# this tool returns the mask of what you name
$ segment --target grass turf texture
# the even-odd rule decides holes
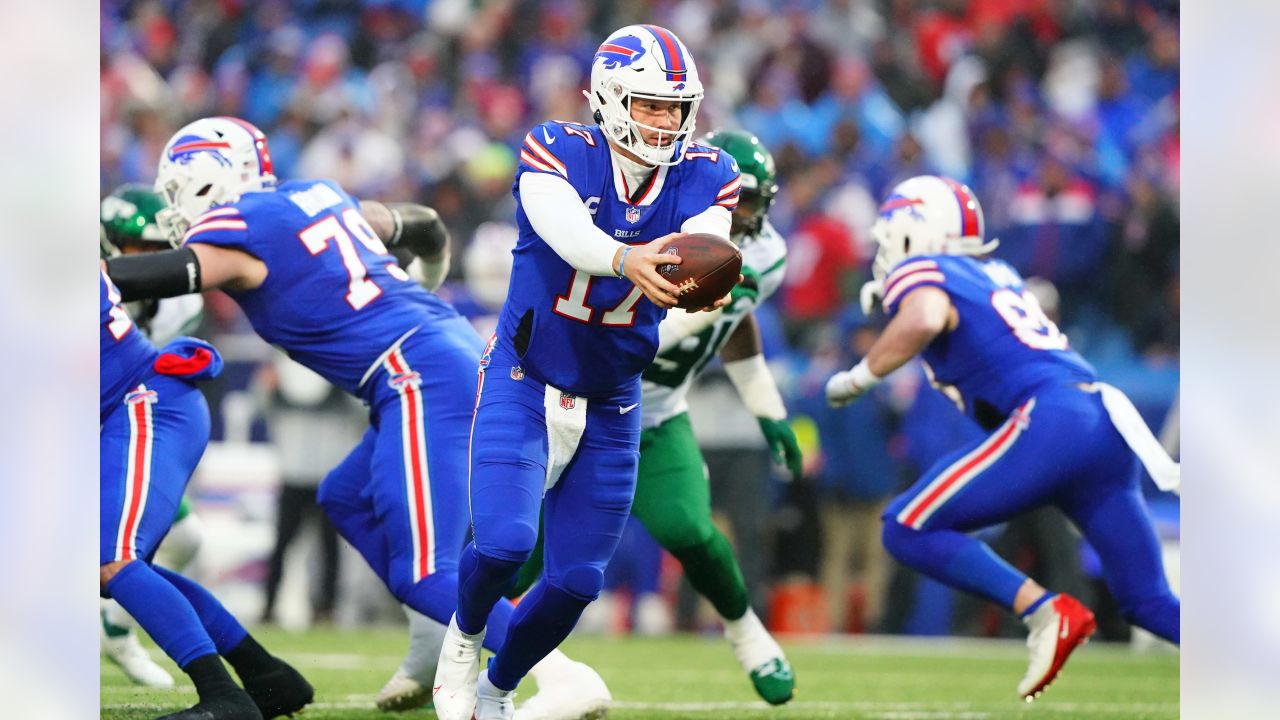
[[[572,638],[564,647],[570,656],[593,665],[609,684],[616,701],[608,716],[615,720],[704,720],[718,718],[930,720],[948,718],[964,720],[1095,718],[1110,720],[1149,720],[1178,718],[1179,659],[1176,653],[1132,654],[1127,647],[1093,643],[1076,652],[1065,671],[1041,699],[1028,706],[1013,691],[1025,669],[1026,655],[1021,642],[923,638],[783,639],[798,678],[797,696],[791,703],[774,709],[759,701],[722,639],[710,637],[676,636],[663,638]],[[253,633],[264,645],[299,668],[317,688],[317,701],[302,714],[303,720],[362,720],[374,718],[435,718],[429,709],[391,715],[373,709],[373,697],[398,665],[407,643],[407,631],[388,628],[356,631],[314,630],[301,635],[261,628]],[[178,687],[166,691],[134,687],[114,665],[101,661],[101,718],[113,720],[146,720],[191,705],[196,699],[190,682],[153,645],[148,648],[176,676]],[[536,690],[530,681],[519,688],[518,703]]]

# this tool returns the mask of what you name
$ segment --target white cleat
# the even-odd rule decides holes
[[[1086,642],[1096,629],[1096,622],[1093,613],[1072,597],[1063,593],[1044,603],[1024,620],[1030,629],[1027,643],[1030,653],[1029,667],[1026,674],[1017,687],[1018,694],[1027,702],[1033,702],[1057,676],[1070,655],[1076,648]]]
[[[477,688],[479,677],[479,663],[484,631],[474,635],[466,635],[457,627],[456,616],[451,619],[445,635],[436,671],[432,695],[435,712],[440,720],[471,720],[477,704]]]
[[[539,690],[516,710],[514,720],[598,720],[606,716],[612,697],[607,685],[595,670],[581,662],[569,661],[562,669],[558,669],[555,679],[544,683],[539,679]]]
[[[477,688],[477,700],[475,710],[475,720],[513,720],[516,712],[514,699],[515,695],[515,690],[501,690],[490,683],[487,671],[479,680]]]
[[[431,701],[431,689],[407,674],[402,670],[398,669],[378,694],[376,700],[376,707],[380,710],[386,712],[400,712],[412,710],[424,707]]]
[[[126,634],[113,637],[106,634],[105,628],[102,632],[102,647],[107,658],[122,669],[128,678],[136,684],[154,688],[171,688],[175,685],[172,676],[152,659],[140,643],[134,631],[130,630]]]

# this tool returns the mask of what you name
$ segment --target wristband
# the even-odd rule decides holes
[[[874,374],[870,369],[866,359],[865,358],[850,370],[850,381],[853,386],[861,392],[865,392],[881,382],[882,378]]]
[[[628,254],[633,248],[632,246],[626,246],[622,251],[619,261],[619,266],[617,274],[619,278],[625,277],[625,261]]]

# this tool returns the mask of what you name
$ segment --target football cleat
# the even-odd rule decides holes
[[[795,681],[792,669],[785,657],[780,656],[770,660],[754,669],[750,673],[750,678],[759,696],[771,705],[781,705],[791,700],[795,692]]]
[[[247,677],[241,676],[244,689],[266,719],[289,715],[301,710],[314,699],[314,688],[296,669],[281,659],[273,657],[275,667],[265,672]]]
[[[1085,643],[1096,630],[1096,621],[1093,613],[1074,598],[1065,594],[1060,594],[1044,603],[1025,619],[1030,631],[1027,641],[1030,657],[1027,673],[1017,687],[1017,693],[1029,703],[1038,697],[1057,676],[1070,655],[1077,647]]]
[[[503,690],[491,685],[487,672],[478,680],[476,705],[474,715],[475,720],[513,720],[515,715],[514,690]]]
[[[484,636],[484,630],[475,635],[466,635],[459,629],[455,615],[451,620],[445,635],[436,672],[432,694],[435,712],[440,720],[472,720],[473,712],[476,708],[480,653]]]
[[[132,682],[139,685],[156,688],[170,688],[174,686],[174,679],[170,674],[154,661],[140,643],[135,632],[130,628],[124,628],[109,624],[104,615],[102,622],[102,648],[107,658],[121,669]]]
[[[760,697],[772,705],[779,705],[787,702],[793,697],[795,689],[794,673],[781,648],[752,610],[748,609],[745,615],[737,620],[725,620],[725,634],[741,667],[747,673]]]
[[[569,661],[553,682],[539,683],[539,690],[516,710],[513,720],[599,720],[607,715],[612,696],[605,682],[593,668],[581,662]]]
[[[236,688],[231,692],[220,693],[203,698],[195,705],[179,712],[161,716],[156,720],[263,720],[263,716],[251,698],[242,690]]]
[[[385,712],[401,712],[421,708],[430,704],[431,698],[431,689],[398,669],[378,694],[376,700],[377,708]]]

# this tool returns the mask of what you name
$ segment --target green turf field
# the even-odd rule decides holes
[[[1076,653],[1065,672],[1041,699],[1029,707],[1013,695],[1026,665],[1022,643],[997,641],[873,638],[783,640],[796,672],[799,687],[796,699],[779,709],[758,701],[726,645],[711,638],[678,636],[658,639],[624,638],[574,638],[564,647],[572,657],[591,663],[610,685],[616,702],[608,717],[620,720],[737,718],[914,720],[956,718],[960,720],[1098,718],[1114,720],[1178,718],[1178,655],[1168,652],[1137,655],[1123,647],[1092,643]],[[317,701],[302,715],[307,720],[390,718],[435,718],[430,710],[388,715],[373,709],[373,697],[398,664],[408,639],[401,629],[353,631],[318,630],[299,635],[266,629],[254,633],[266,646],[295,664],[317,686]],[[134,688],[115,667],[104,661],[101,673],[101,717],[116,720],[149,719],[195,702],[190,682],[173,668],[180,685],[171,691]],[[524,698],[535,689],[527,682],[519,691]]]

